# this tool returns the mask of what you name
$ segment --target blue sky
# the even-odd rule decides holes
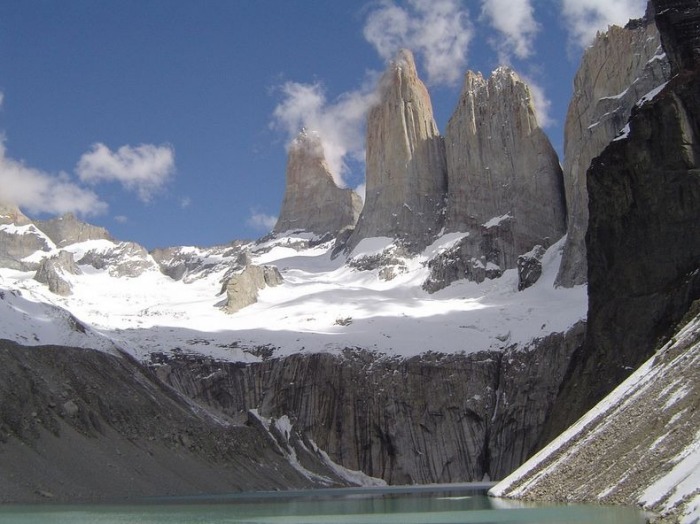
[[[532,84],[541,120],[556,149],[561,152],[564,120],[574,74],[583,49],[599,29],[643,15],[645,0],[388,0],[384,1],[256,0],[209,0],[201,2],[172,0],[2,0],[0,8],[0,200],[18,204],[29,217],[43,218],[69,211],[94,224],[105,226],[117,239],[136,241],[150,248],[178,245],[209,245],[262,236],[271,228],[283,198],[287,143],[302,125],[318,130],[324,139],[327,155],[339,182],[353,188],[363,184],[363,120],[378,75],[400,46],[414,50],[420,75],[431,91],[436,120],[442,132],[457,102],[462,78],[467,68],[487,73],[506,62]]]

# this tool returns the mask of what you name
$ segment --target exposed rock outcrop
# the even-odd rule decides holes
[[[58,217],[44,221],[36,221],[36,226],[40,229],[55,243],[57,247],[64,247],[72,244],[89,240],[110,240],[111,236],[106,229],[101,227],[92,225],[78,220],[71,212]]]
[[[51,242],[46,235],[37,229],[30,219],[23,214],[19,208],[13,205],[0,203],[0,267],[21,270],[30,270],[39,267],[37,263],[28,262],[23,259],[39,251],[50,251],[53,247]]]
[[[586,185],[586,173],[591,163],[624,127],[635,104],[647,93],[669,79],[670,65],[662,49],[658,31],[652,17],[648,12],[648,18],[628,24],[625,28],[611,26],[607,32],[599,34],[592,45],[585,52],[574,80],[574,93],[567,112],[564,140],[564,176],[568,217],[567,238],[560,270],[556,284],[568,287],[586,282],[586,265],[585,236],[588,225],[588,193]]]
[[[546,251],[542,246],[538,245],[529,252],[518,257],[517,261],[518,277],[519,281],[517,289],[522,290],[534,285],[540,277],[542,273],[542,258]]]
[[[700,403],[700,319],[697,308],[689,323],[675,334],[672,340],[608,397],[569,429],[563,436],[490,491],[493,495],[563,503],[590,503],[639,505],[662,516],[661,520],[654,519],[650,522],[696,523],[700,515],[699,497],[700,488],[693,478],[700,469],[700,456],[693,452],[700,444],[700,410],[696,408]]]
[[[446,165],[443,139],[439,134],[433,115],[430,97],[426,87],[418,77],[414,60],[410,51],[401,50],[380,81],[380,102],[369,111],[367,123],[366,154],[366,190],[365,203],[355,230],[347,243],[350,250],[364,238],[382,236],[404,239],[418,249],[428,244],[441,230],[446,188]]]
[[[282,283],[283,279],[278,269],[274,266],[260,266],[246,263],[242,269],[230,276],[226,282],[225,289],[227,297],[224,309],[229,313],[234,313],[247,306],[257,302],[258,292],[266,287],[273,287]]]
[[[547,247],[563,236],[565,229],[565,207],[562,174],[557,155],[547,137],[538,124],[529,88],[510,68],[500,67],[487,80],[479,73],[467,72],[458,105],[448,124],[445,138],[448,178],[446,230],[468,232],[472,246],[470,255],[485,264],[492,263],[504,270],[515,267],[517,257],[539,244]]]
[[[352,190],[338,187],[335,182],[326,161],[322,141],[317,132],[302,130],[289,146],[286,174],[285,194],[279,217],[272,232],[277,233],[293,230],[301,230],[321,235],[329,233],[334,236],[343,229],[354,226],[362,208],[362,201],[359,195]]]
[[[512,348],[505,353],[489,352],[450,356],[431,353],[408,359],[391,359],[362,350],[347,350],[340,356],[328,354],[302,354],[245,365],[185,357],[165,359],[155,369],[160,378],[184,394],[233,418],[243,417],[250,408],[269,418],[287,417],[301,436],[326,452],[334,462],[395,484],[447,482],[501,478],[530,455],[539,441],[543,422],[547,417],[572,352],[579,343],[583,329],[579,325],[566,334],[553,334],[525,349]]]
[[[55,501],[74,501],[140,499],[151,496],[167,496],[240,491],[297,489],[346,484],[317,458],[313,468],[325,477],[313,477],[268,442],[268,432],[251,424],[231,424],[197,407],[157,381],[151,373],[131,360],[93,350],[51,346],[28,348],[0,339],[0,502],[38,502],[49,492]],[[303,464],[308,465],[313,458],[308,452]]]
[[[200,278],[204,278],[212,271],[221,270],[221,265],[232,259],[237,259],[242,254],[245,243],[240,241],[235,241],[230,244],[206,248],[188,247],[157,248],[150,253],[162,273],[175,280],[181,280],[188,283]]]
[[[700,293],[700,69],[687,70],[684,64],[673,64],[679,73],[653,97],[634,109],[624,135],[613,141],[593,163],[588,172],[588,184],[590,217],[587,236],[589,291],[588,329],[585,347],[576,356],[570,375],[561,393],[552,436],[562,430],[618,384],[651,355],[658,345],[668,339],[677,323]],[[692,3],[698,13],[697,3]]]
[[[66,296],[72,294],[72,287],[69,281],[65,279],[65,274],[79,274],[82,272],[75,262],[72,254],[66,251],[62,250],[56,255],[42,260],[36,273],[34,279],[40,282],[48,285],[50,291],[55,294]]]
[[[77,263],[81,265],[90,265],[97,269],[102,269],[107,268],[111,276],[116,277],[137,277],[145,272],[156,269],[157,265],[146,249],[138,244],[131,242],[120,242],[115,244],[110,243],[106,246],[99,248],[90,250],[85,253]]]

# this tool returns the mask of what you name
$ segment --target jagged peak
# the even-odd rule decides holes
[[[325,159],[325,156],[323,144],[320,133],[315,130],[309,130],[305,128],[302,128],[295,138],[291,142],[289,146],[289,152],[301,152],[314,155],[319,158]]]
[[[395,57],[391,64],[393,69],[398,69],[405,70],[409,72],[416,73],[416,66],[414,56],[411,50],[406,48],[402,48],[397,52]]]
[[[527,85],[515,71],[509,66],[502,65],[493,70],[489,78],[485,78],[481,72],[476,72],[470,70],[466,72],[462,91],[462,96],[469,95],[473,95],[483,90],[490,90],[501,91],[511,86],[518,85],[522,85],[525,89],[529,98],[529,89]]]

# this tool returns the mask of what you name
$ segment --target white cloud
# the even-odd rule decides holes
[[[186,196],[180,199],[180,205],[181,209],[185,209],[190,207],[192,203],[192,199],[191,198]]]
[[[2,107],[4,100],[4,93],[0,91],[0,108]]]
[[[392,59],[400,48],[407,48],[413,51],[421,61],[426,72],[428,83],[454,85],[459,82],[466,67],[468,47],[473,35],[473,29],[469,19],[469,13],[463,7],[459,0],[408,0],[405,7],[399,6],[392,0],[383,0],[378,7],[369,13],[363,31],[367,41],[373,45],[381,57],[388,61]]]
[[[0,201],[16,205],[28,213],[38,213],[61,214],[70,212],[82,215],[93,215],[106,212],[107,204],[101,201],[94,192],[87,190],[72,182],[67,174],[52,175],[37,169],[27,166],[22,162],[7,157],[4,142],[0,138]]]
[[[142,201],[147,202],[152,198],[153,194],[162,188],[174,172],[174,151],[169,145],[157,146],[145,144],[134,147],[122,146],[115,153],[102,143],[98,143],[93,145],[90,151],[82,155],[76,167],[76,172],[82,181],[92,184],[105,181],[118,181],[128,190],[136,192]]]
[[[268,215],[264,213],[258,212],[254,210],[251,210],[251,216],[246,220],[246,224],[250,227],[256,230],[268,232],[272,230],[276,224],[277,220],[277,216]]]
[[[590,44],[598,31],[605,31],[609,25],[617,25],[624,26],[628,20],[644,16],[647,0],[561,0],[563,15],[573,43],[583,48]]]
[[[348,157],[360,162],[364,162],[364,126],[366,114],[369,108],[376,100],[376,94],[369,81],[360,89],[344,93],[332,101],[328,100],[323,86],[319,83],[307,84],[290,81],[279,87],[285,98],[274,108],[272,127],[285,132],[289,142],[294,139],[302,128],[317,132],[321,138],[326,158],[336,183],[344,188],[350,171],[346,161]]]
[[[521,59],[529,58],[533,53],[533,41],[540,28],[533,15],[533,7],[530,0],[482,0],[482,6],[481,15],[505,38],[501,39],[493,39],[496,48],[502,56],[501,62],[509,62],[507,57],[512,54]]]
[[[114,221],[118,223],[123,224],[128,222],[128,217],[124,215],[116,215],[118,216],[114,216]]]

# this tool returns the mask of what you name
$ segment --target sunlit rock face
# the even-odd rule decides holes
[[[564,175],[568,213],[567,241],[557,283],[567,287],[586,282],[587,263],[586,259],[585,238],[588,222],[588,191],[586,185],[586,173],[591,163],[624,127],[636,103],[647,93],[668,80],[670,71],[668,60],[661,46],[660,36],[651,12],[644,19],[632,22],[624,28],[612,26],[604,33],[600,33],[592,44],[585,52],[574,80],[574,93],[567,112],[564,141]]]
[[[527,85],[509,68],[499,66],[487,80],[479,73],[467,72],[458,105],[448,124],[445,138],[448,175],[446,230],[470,232],[471,254],[485,265],[491,263],[503,270],[514,267],[518,256],[529,251],[536,245],[549,246],[565,233],[565,207],[562,174],[557,155],[537,121],[531,93]]]
[[[354,233],[347,244],[351,248],[364,238],[382,236],[402,239],[419,249],[429,243],[439,232],[442,225],[444,197],[446,190],[446,167],[443,138],[439,134],[433,115],[431,100],[427,89],[418,76],[413,56],[410,51],[402,50],[390,65],[380,81],[380,101],[369,111],[367,124],[366,153],[366,191],[365,204]]]
[[[316,132],[302,130],[289,146],[286,174],[286,185],[284,198],[279,217],[273,231],[279,233],[292,230],[296,231],[301,230],[321,235],[329,233],[334,235],[345,228],[354,226],[362,207],[361,198],[352,189],[341,188],[336,185],[326,159],[321,138]]]
[[[111,239],[109,232],[104,228],[86,223],[77,219],[72,213],[68,213],[58,217],[48,220],[35,222],[38,228],[42,230],[58,247],[64,247],[73,244],[90,240],[94,240]]]

